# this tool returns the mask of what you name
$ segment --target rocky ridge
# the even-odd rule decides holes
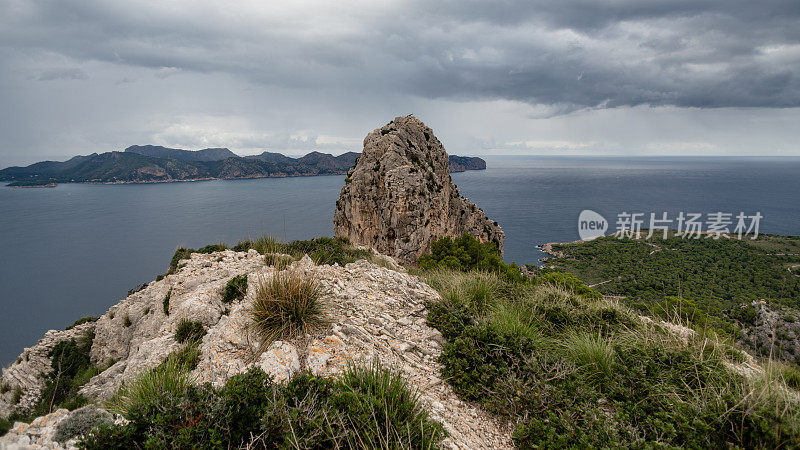
[[[356,164],[348,173],[345,185],[341,190],[334,216],[334,232],[337,237],[346,237],[352,242],[372,247],[380,253],[390,255],[404,262],[415,262],[421,255],[430,251],[432,242],[442,236],[458,236],[466,232],[485,242],[495,242],[502,254],[505,235],[498,223],[489,219],[480,208],[462,196],[450,177],[449,158],[442,144],[423,122],[412,116],[397,118],[365,136],[363,151]]]
[[[18,407],[33,405],[42,387],[38,374],[49,368],[48,350],[61,340],[76,338],[87,331],[96,333],[91,350],[92,362],[117,361],[82,387],[81,393],[92,399],[110,398],[123,382],[158,364],[171,352],[180,348],[173,335],[182,318],[202,322],[208,331],[200,343],[201,361],[191,375],[196,382],[221,385],[226,379],[257,365],[281,381],[306,368],[320,376],[336,376],[350,361],[367,363],[376,359],[400,371],[419,392],[424,405],[449,433],[444,445],[450,448],[511,448],[510,430],[476,407],[460,401],[441,377],[437,360],[442,348],[443,339],[438,331],[426,325],[425,302],[439,298],[437,292],[412,275],[378,266],[363,260],[344,266],[315,265],[307,256],[291,265],[289,269],[313,273],[322,286],[331,321],[325,330],[301,340],[274,342],[261,354],[255,339],[249,335],[247,308],[257,289],[258,280],[276,270],[265,265],[263,256],[252,250],[246,253],[228,250],[210,254],[194,254],[174,273],[132,294],[108,310],[99,320],[64,331],[49,331],[39,343],[23,352],[22,360],[5,369],[1,381],[24,392]],[[71,413],[57,411],[28,425],[19,423],[0,441],[0,448],[24,448],[32,444],[50,448],[64,448],[50,439],[53,428]],[[239,302],[228,304],[222,302],[224,286],[229,279],[239,274],[248,274],[247,296]],[[14,406],[8,392],[0,398],[0,413],[7,414]],[[168,315],[164,313],[164,298],[169,292]]]

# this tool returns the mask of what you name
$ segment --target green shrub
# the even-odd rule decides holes
[[[123,319],[123,324],[126,328],[131,326],[132,324],[132,322],[129,314],[127,313],[126,313]]]
[[[300,271],[284,270],[286,271],[274,271],[270,277],[260,280],[258,290],[252,303],[250,310],[254,330],[264,346],[278,339],[288,339],[307,334],[327,323],[327,314],[325,306],[321,298],[321,288],[315,277]]]
[[[585,284],[572,274],[554,271],[548,271],[534,278],[534,284],[551,284],[585,297],[590,298],[600,298],[603,296],[599,292],[586,286]]]
[[[107,412],[97,409],[95,406],[91,405],[76,410],[57,425],[53,439],[58,442],[63,444],[67,441],[73,438],[84,435],[91,430],[101,425],[108,425],[113,424],[113,416]]]
[[[0,438],[4,435],[13,427],[13,423],[8,419],[1,417],[0,418]]]
[[[206,331],[202,323],[186,319],[182,319],[178,324],[174,337],[175,341],[179,343],[192,342],[200,342],[206,333]]]
[[[376,363],[370,366],[350,365],[344,372],[339,381],[342,393],[339,404],[354,431],[353,435],[348,437],[348,447],[353,448],[376,448],[387,446],[398,448],[433,448],[444,436],[444,431],[440,425],[430,421],[428,413],[420,406],[418,395],[399,374],[391,371]]]
[[[434,448],[444,436],[441,426],[430,420],[420,406],[416,395],[397,375],[377,366],[366,368],[350,367],[340,379],[316,377],[307,372],[298,374],[286,384],[273,383],[270,376],[256,368],[230,378],[222,388],[188,385],[179,389],[162,389],[156,395],[149,391],[142,400],[122,409],[130,421],[127,425],[100,426],[82,439],[80,445],[87,449],[116,448],[164,448],[187,449],[250,448]]]
[[[171,353],[168,357],[174,358],[178,364],[190,371],[195,369],[199,363],[201,356],[201,352],[199,348],[199,341],[189,341],[179,349]]]
[[[239,275],[232,278],[226,283],[225,289],[222,301],[225,303],[230,303],[234,301],[242,299],[246,295],[247,287],[247,281],[248,277],[246,273],[245,275]]]
[[[173,274],[178,268],[180,262],[185,259],[189,259],[194,251],[193,249],[187,249],[181,246],[176,249],[170,262],[168,270],[165,275]]]
[[[72,324],[65,329],[69,330],[79,325],[86,323],[98,321],[99,317],[93,316],[88,316],[78,319]]]
[[[162,302],[163,310],[164,314],[168,316],[170,313],[169,311],[170,301],[172,289],[170,288],[166,294]]]
[[[104,406],[110,411],[128,417],[134,417],[137,412],[149,409],[159,404],[163,397],[182,397],[192,385],[189,375],[189,371],[177,355],[169,356],[158,366],[145,372],[131,382],[123,384],[117,392]]]
[[[18,405],[21,400],[23,393],[21,388],[19,385],[14,388],[12,396],[12,405]]]
[[[227,246],[224,244],[220,243],[218,244],[213,244],[207,245],[197,250],[196,253],[209,254],[226,250]]]
[[[431,246],[431,254],[421,256],[418,261],[419,268],[427,270],[442,268],[464,271],[476,270],[493,272],[510,281],[520,282],[526,279],[521,273],[519,267],[515,264],[505,264],[501,257],[496,243],[492,242],[483,243],[467,232],[458,238],[442,237],[433,242]]]
[[[354,248],[346,238],[341,237],[337,238],[321,237],[310,240],[302,241],[294,241],[285,245],[285,252],[299,259],[306,253],[317,265],[327,264],[329,265],[338,264],[341,266],[363,259],[369,258],[372,254],[371,250]]]
[[[9,385],[7,383],[3,382],[1,383],[0,384],[0,395],[9,392],[11,389]]]
[[[488,308],[473,308],[461,297],[451,294],[465,284],[456,277],[438,277],[435,284],[443,299],[429,304],[428,320],[446,339],[440,358],[442,376],[462,399],[477,402],[489,411],[515,424],[513,440],[518,448],[632,448],[677,447],[700,448],[779,448],[800,440],[800,405],[796,396],[782,385],[791,386],[797,376],[786,369],[768,371],[763,377],[743,378],[726,366],[742,359],[727,346],[700,333],[684,337],[656,324],[642,322],[633,310],[606,300],[579,295],[573,287],[559,283],[530,283],[517,290],[500,291]],[[483,273],[468,273],[464,276],[484,277]]]

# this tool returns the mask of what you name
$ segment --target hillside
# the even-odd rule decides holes
[[[64,162],[50,161],[35,163],[25,167],[10,167],[0,171],[0,180],[11,182],[10,186],[29,186],[69,182],[82,182],[129,183],[175,181],[205,179],[232,179],[345,174],[355,163],[361,153],[349,152],[336,156],[315,151],[296,159],[277,153],[266,152],[242,158],[225,148],[212,148],[194,151],[149,145],[128,147],[124,152],[110,152],[74,157]],[[451,171],[476,170],[485,169],[485,162],[479,158],[451,156]]]
[[[590,241],[567,244],[549,244],[550,250],[564,257],[547,260],[545,268],[569,272],[605,295],[620,297],[625,303],[642,311],[666,317],[679,316],[699,327],[710,327],[735,338],[752,351],[764,356],[772,353],[788,361],[800,363],[800,310],[800,237],[760,235],[757,240],[743,239],[682,239],[671,233],[667,239],[654,238],[649,240],[619,239],[609,236]]]
[[[134,448],[146,445],[161,448],[198,448],[282,446],[308,448],[364,448],[395,441],[402,448],[618,448],[622,447],[759,448],[791,447],[800,435],[800,373],[770,360],[763,364],[725,342],[683,326],[642,316],[615,301],[601,298],[570,276],[553,274],[528,280],[507,271],[504,276],[478,269],[494,248],[473,241],[465,248],[444,247],[421,269],[405,270],[389,258],[329,237],[283,244],[264,238],[237,244],[232,250],[216,244],[197,250],[178,249],[165,274],[119,302],[99,318],[83,318],[64,331],[53,330],[4,370],[0,385],[0,428],[6,415],[16,422],[0,440],[0,446],[39,445],[51,448]],[[268,330],[285,330],[264,341],[257,320],[260,299],[282,279],[313,294],[311,308],[297,310],[310,327],[294,333],[273,321]],[[445,268],[454,253],[462,256],[460,269]]]

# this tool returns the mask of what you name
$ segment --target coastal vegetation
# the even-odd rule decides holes
[[[698,330],[709,330],[738,339],[742,333],[763,321],[753,302],[764,302],[766,307],[777,312],[776,319],[787,326],[775,326],[780,331],[774,336],[750,336],[746,344],[764,356],[780,354],[791,360],[798,358],[793,328],[800,316],[800,278],[789,269],[800,264],[800,237],[763,235],[755,239],[683,239],[670,232],[667,239],[619,239],[615,237],[604,237],[587,242],[553,245],[553,250],[565,256],[547,261],[545,272],[553,270],[569,272],[604,295],[619,297],[623,303],[643,313],[663,318],[679,317],[681,321]]]
[[[442,299],[428,304],[428,324],[440,330],[446,341],[440,359],[443,377],[464,400],[478,402],[488,411],[514,423],[513,441],[518,448],[573,448],[666,447],[719,448],[724,447],[767,448],[792,447],[800,437],[800,411],[794,371],[775,361],[764,361],[764,371],[747,371],[742,352],[718,335],[648,320],[623,302],[604,298],[572,276],[550,270],[528,281],[509,279],[503,271],[450,269],[446,264],[420,270],[420,275],[441,293]],[[462,252],[448,250],[424,261],[445,260]],[[680,315],[669,318],[680,323]]]

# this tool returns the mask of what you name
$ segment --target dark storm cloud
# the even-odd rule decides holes
[[[561,1],[467,1],[334,4],[326,2],[294,9],[290,4],[277,8],[239,3],[169,3],[9,0],[2,12],[0,37],[4,46],[23,52],[35,51],[69,58],[77,62],[94,61],[157,69],[157,76],[166,77],[180,71],[231,74],[248,80],[281,87],[416,95],[428,98],[464,100],[504,99],[551,106],[555,114],[577,109],[644,105],[712,108],[727,107],[798,107],[800,98],[800,1],[615,0],[604,2],[589,0]]]

